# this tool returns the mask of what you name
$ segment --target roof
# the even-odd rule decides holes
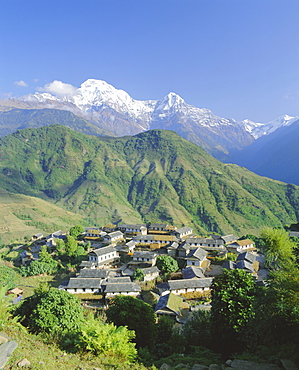
[[[95,262],[89,261],[82,261],[79,266],[80,267],[84,267],[82,268],[86,267],[89,268],[95,266]]]
[[[199,278],[203,278],[205,277],[201,268],[192,266],[190,266],[182,270],[183,278],[186,279]]]
[[[118,225],[118,228],[121,229],[137,229],[146,228],[146,225],[142,224],[122,224]]]
[[[256,260],[256,255],[254,255],[254,254],[247,251],[244,252],[239,254],[237,258],[237,261],[246,260],[251,263],[254,263]]]
[[[102,279],[98,278],[82,278],[76,277],[78,278],[70,278],[68,285],[67,284],[66,289],[82,289],[87,288],[92,289],[96,289],[96,288],[100,289],[101,285]]]
[[[169,288],[170,290],[174,290],[192,288],[201,288],[210,287],[212,283],[213,278],[200,278],[198,279],[189,279],[173,280],[169,280],[168,282]]]
[[[168,226],[168,224],[162,223],[150,223],[148,227],[150,228],[148,229],[155,228],[162,228],[166,229]]]
[[[160,310],[162,314],[165,309],[167,309],[166,312],[171,310],[174,314],[178,315],[180,312],[181,306],[182,308],[183,301],[182,297],[179,296],[172,293],[170,293],[160,297],[155,308],[155,311],[157,314]]]
[[[255,243],[251,240],[249,239],[246,239],[242,240],[238,240],[234,243],[236,243],[240,246],[242,246],[254,244]]]
[[[158,241],[173,242],[177,240],[175,236],[173,235],[160,235],[150,234],[148,235],[138,235],[135,237],[134,238],[135,241],[151,241],[153,242]]]
[[[254,272],[254,270],[253,265],[249,262],[245,260],[239,260],[241,261],[237,261],[236,264],[235,263],[236,268],[240,269],[244,269],[250,271],[250,272]]]
[[[133,257],[138,258],[143,258],[154,259],[157,255],[156,253],[147,251],[134,251]]]
[[[179,247],[179,243],[175,241],[171,243],[167,246],[167,249],[177,249]]]
[[[115,252],[116,250],[114,246],[110,245],[109,246],[103,247],[96,249],[95,249],[88,253],[90,254],[94,254],[93,253],[97,255],[98,256],[102,256],[112,252]]]
[[[123,233],[120,231],[114,231],[110,233],[109,232],[106,236],[105,234],[105,238],[112,238],[119,237],[123,237]]]
[[[200,260],[204,260],[206,258],[207,254],[207,253],[204,249],[200,248],[196,248],[196,249],[190,251],[188,255],[187,254],[186,259],[195,259],[193,258]]]
[[[228,235],[222,236],[221,237],[227,245],[227,243],[230,243],[237,240],[238,238],[238,237],[232,234]]]
[[[131,283],[131,278],[128,276],[123,276],[125,277],[120,277],[108,278],[107,280],[107,284],[114,283]]]
[[[181,234],[182,233],[191,232],[194,230],[190,227],[186,226],[187,227],[183,227],[176,230],[173,232]]]
[[[80,274],[79,272],[78,278],[99,278],[103,279],[106,278],[109,272],[108,270],[102,269],[98,269],[84,268],[86,269],[81,269]]]
[[[111,283],[107,284],[105,289],[105,293],[112,293],[131,292],[139,292],[141,291],[141,287],[137,284],[131,282],[129,283]]]
[[[157,273],[160,273],[160,271],[157,266],[151,266],[153,267],[143,268],[141,269],[145,275]]]
[[[229,269],[227,270],[232,270],[236,268],[235,262],[233,261],[226,261],[222,264],[222,268]]]

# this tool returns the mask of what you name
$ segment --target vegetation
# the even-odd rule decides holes
[[[108,321],[113,322],[117,326],[127,326],[129,330],[134,330],[136,335],[136,342],[137,348],[144,347],[151,349],[154,347],[156,337],[155,314],[151,306],[136,298],[129,296],[124,296],[120,295],[115,297],[109,305],[106,313]],[[146,329],[146,336],[144,334]]]
[[[42,332],[60,334],[78,329],[83,321],[83,311],[80,300],[76,297],[65,291],[56,289],[43,284],[37,289],[35,291],[34,295],[25,299],[17,309],[15,314],[21,316],[21,322],[24,326],[28,327],[30,331],[37,333]]]
[[[75,238],[76,240],[80,234],[81,235],[84,231],[85,230],[83,226],[81,225],[78,225],[74,226],[70,229],[69,234],[71,236]]]
[[[173,257],[166,255],[160,255],[157,257],[157,261],[156,264],[160,271],[164,272],[162,273],[167,273],[176,272],[179,268],[178,263]]]
[[[143,270],[139,268],[138,268],[134,271],[133,275],[133,279],[136,280],[143,281],[144,279],[144,275],[145,277]]]
[[[245,271],[240,269],[233,270],[224,270],[222,274],[213,280],[212,289],[211,329],[213,335],[218,337],[218,342],[220,350],[224,352],[231,353],[234,349],[240,350],[240,340],[241,338],[239,334],[245,328],[247,324],[255,315],[253,307],[255,290],[255,284],[252,276]]]
[[[61,126],[55,125],[33,129],[21,130],[0,140],[1,148],[0,188],[9,189],[14,192],[44,198],[70,210],[78,212],[100,224],[125,220],[132,222],[161,221],[179,225],[188,224],[198,231],[205,231],[225,233],[256,233],[264,226],[278,227],[296,222],[299,215],[299,187],[263,178],[235,165],[223,164],[211,157],[199,147],[181,138],[173,132],[154,130],[139,134],[134,137],[114,138],[99,138],[86,136]],[[20,214],[33,216],[25,211]]]
[[[95,319],[91,316],[82,324],[75,341],[76,347],[81,351],[89,351],[98,356],[102,356],[111,357],[110,361],[105,361],[110,363],[111,359],[113,363],[117,362],[119,365],[125,363],[130,363],[135,360],[137,353],[135,346],[136,345],[130,341],[135,337],[134,331],[128,329],[124,326],[117,327],[113,324],[105,323]]]

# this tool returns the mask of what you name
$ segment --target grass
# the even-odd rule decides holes
[[[8,244],[14,241],[24,242],[24,237],[30,237],[38,232],[47,233],[53,232],[57,229],[69,230],[69,228],[77,224],[81,224],[84,220],[82,216],[69,212],[41,199],[24,195],[11,193],[4,190],[0,190],[0,207],[2,211],[0,215],[0,236],[2,244]],[[22,217],[26,214],[26,218]]]

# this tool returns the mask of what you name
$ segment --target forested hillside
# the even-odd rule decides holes
[[[95,223],[117,222],[164,221],[178,225],[191,225],[198,231],[212,231],[226,233],[254,232],[265,226],[279,226],[297,221],[299,210],[299,187],[257,176],[249,171],[236,165],[223,164],[212,157],[199,147],[183,139],[172,131],[153,130],[131,137],[115,138],[86,136],[58,125],[54,125],[35,129],[24,129],[1,139],[0,144],[1,167],[0,172],[0,187],[15,192],[39,197],[56,203],[69,210],[81,213]]]

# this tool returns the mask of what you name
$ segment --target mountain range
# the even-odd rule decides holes
[[[166,222],[180,226],[189,225],[199,232],[243,233],[256,232],[265,226],[280,227],[287,223],[295,223],[299,215],[299,187],[261,177],[245,169],[233,164],[223,164],[208,154],[197,145],[185,140],[172,131],[162,130],[150,130],[133,136],[121,137],[102,137],[88,136],[74,131],[60,125],[52,125],[39,128],[24,129],[0,139],[0,189],[41,198],[73,212],[84,215],[86,224],[101,224],[109,222]]]
[[[268,135],[262,136],[247,147],[240,150],[232,150],[230,153],[229,161],[241,165],[258,174],[282,181],[299,185],[299,174],[296,163],[299,157],[299,118],[288,126],[281,127]]]
[[[229,152],[235,149],[239,150],[251,144],[259,137],[270,134],[280,127],[289,125],[299,118],[286,115],[270,122],[263,124],[254,122],[249,120],[239,121],[232,119],[222,118],[215,115],[208,109],[195,107],[186,103],[178,94],[171,92],[162,99],[143,101],[133,99],[127,92],[115,88],[103,80],[88,79],[78,89],[74,88],[66,94],[53,95],[47,92],[38,92],[25,96],[20,99],[12,99],[0,102],[0,110],[8,112],[12,107],[20,109],[44,109],[44,108],[70,111],[88,121],[102,130],[101,134],[116,136],[132,135],[152,129],[166,129],[175,131],[182,137],[199,145],[216,158],[222,160],[228,160]],[[60,121],[70,127],[69,123]],[[91,132],[95,132],[95,127]]]

